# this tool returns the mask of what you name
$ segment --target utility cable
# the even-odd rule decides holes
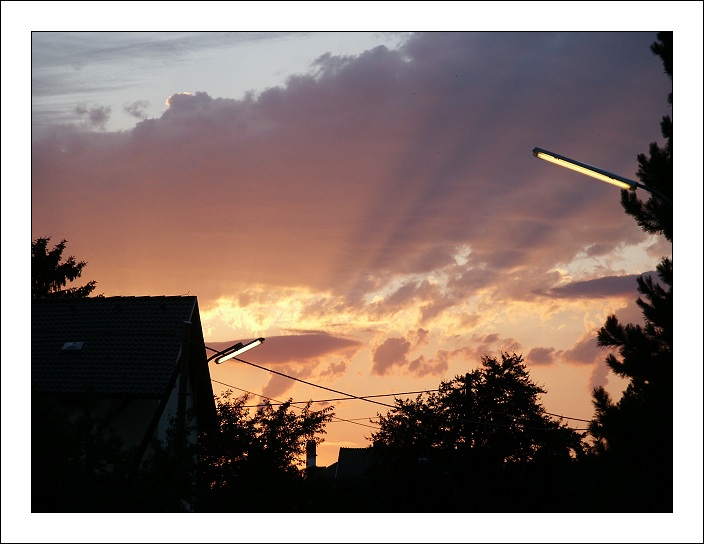
[[[398,411],[399,407],[372,400],[365,397],[361,397],[329,388],[288,375],[250,362],[234,356],[232,359],[246,364],[272,373],[287,378],[315,387],[319,388],[339,394],[345,395],[354,399],[361,400],[394,409]],[[513,426],[504,424],[477,421],[472,420],[461,419],[460,421],[477,425],[504,428],[513,428]],[[523,430],[554,430],[554,428],[546,427],[533,427],[524,425]],[[439,417],[439,415],[432,412],[424,412],[417,415],[429,415]],[[569,428],[576,431],[579,430],[589,430],[587,429],[577,429]]]
[[[231,385],[226,383],[211,379],[211,381],[230,388],[236,389],[245,393],[253,395],[271,401],[275,401],[275,403],[271,403],[272,406],[277,405],[281,405],[286,404],[278,399],[275,399],[240,388]],[[378,428],[372,426],[359,423],[357,421],[341,418],[338,416],[333,415],[332,418],[337,421],[330,421],[333,422],[344,422],[351,423],[369,428],[376,429]],[[257,408],[262,405],[257,405],[251,406],[243,406],[243,408]],[[296,406],[292,407],[301,410],[303,409]],[[359,418],[362,419],[370,419],[368,418]]]
[[[359,399],[367,398],[371,398],[396,396],[412,394],[425,393],[436,392],[440,390],[435,389],[433,390],[429,390],[406,392],[393,393],[389,394],[368,395],[360,396]],[[317,403],[321,403],[339,401],[357,400],[357,398],[343,397],[337,397],[339,398],[323,399],[307,401],[295,401],[290,404],[304,404],[308,402]],[[253,407],[252,405],[247,407]]]
[[[303,383],[307,385],[319,388],[355,399],[383,406],[389,408],[396,408],[395,406],[369,399],[365,397],[361,397],[340,391],[329,388],[282,373],[244,360],[237,357],[231,358],[246,364],[272,373],[284,377]]]
[[[387,394],[358,396],[332,389],[297,378],[244,360],[234,356],[233,359],[249,365],[311,386],[320,388],[338,394],[346,395],[346,397],[310,401],[316,403],[349,400],[362,400],[390,408],[396,408],[398,407],[368,399],[383,397],[435,392],[440,391],[437,389]],[[590,420],[569,417],[554,413],[544,412],[547,415],[560,418],[590,423]],[[227,349],[221,352],[205,345],[204,347],[216,352],[216,354],[224,353],[228,351]],[[304,404],[308,401],[297,401],[290,404]],[[587,429],[572,429],[575,430],[589,430]],[[473,422],[481,424],[483,422]]]
[[[546,414],[554,417],[558,417],[564,419],[566,419],[591,423],[591,420],[587,420],[583,419],[569,417],[558,414],[548,413],[550,412],[543,412]]]
[[[404,395],[425,393],[438,392],[440,389],[428,389],[428,390],[404,392],[386,394],[370,395],[364,395],[359,397],[361,398],[394,397]],[[356,398],[346,397],[337,397],[339,398],[319,399],[308,401],[293,401],[289,404],[306,404],[307,402],[316,403],[320,403],[340,401],[357,400]],[[570,417],[559,414],[544,412],[547,415],[564,419],[579,421],[590,423],[592,421],[583,419]],[[244,406],[249,408],[256,407],[254,404],[249,406]]]

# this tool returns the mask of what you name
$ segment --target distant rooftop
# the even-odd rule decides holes
[[[372,447],[360,448],[362,447],[354,448],[340,447],[339,452],[335,478],[355,477],[364,475],[370,467],[372,459]]]

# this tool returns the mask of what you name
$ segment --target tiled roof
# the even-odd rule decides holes
[[[340,447],[338,457],[336,472],[336,478],[355,477],[364,475],[371,465],[372,459],[372,447],[360,448],[356,448]]]
[[[163,296],[159,297],[103,297],[43,299],[32,299],[31,322],[32,385],[36,390],[48,393],[78,393],[89,391],[103,395],[162,396],[177,367],[182,339],[183,322],[195,319],[199,328],[200,322],[197,312],[197,298],[193,296]],[[66,342],[84,342],[83,349],[62,350]]]

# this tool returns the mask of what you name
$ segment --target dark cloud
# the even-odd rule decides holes
[[[525,359],[526,363],[533,365],[552,365],[555,359],[556,351],[554,348],[537,347],[530,350]]]
[[[83,117],[89,125],[95,128],[104,129],[107,122],[110,116],[111,108],[104,106],[99,106],[89,107],[85,104],[78,104],[75,109],[75,113]]]
[[[434,357],[430,358],[421,355],[413,359],[407,358],[413,349],[422,345],[426,342],[427,331],[420,329],[413,334],[416,344],[412,347],[411,342],[404,337],[394,337],[386,338],[383,343],[376,348],[373,353],[373,361],[372,374],[383,376],[397,370],[401,373],[411,375],[417,378],[428,376],[438,376],[444,374],[449,368],[449,360],[452,354],[443,350],[437,351]]]
[[[264,343],[242,355],[246,360],[264,365],[298,364],[304,366],[318,362],[324,357],[331,354],[341,354],[348,360],[362,345],[358,340],[338,337],[325,333],[320,332],[285,336],[275,336],[267,337]],[[252,339],[245,340],[234,340],[230,342],[215,342],[208,345],[217,350],[222,350],[239,341],[245,343]]]
[[[242,354],[239,358],[264,368],[269,368],[274,371],[262,391],[263,396],[285,401],[280,397],[293,388],[297,379],[317,383],[320,377],[328,379],[340,376],[347,368],[351,358],[361,346],[360,342],[323,333],[312,333],[286,336],[271,336],[266,338],[264,343]],[[218,350],[222,350],[238,341],[209,343],[209,347]],[[337,355],[342,358],[333,363],[325,363],[327,357]],[[246,343],[251,339],[238,340]]]
[[[522,346],[515,338],[504,338],[498,332],[485,335],[472,335],[470,339],[470,343],[462,350],[466,357],[469,361],[479,363],[484,356],[493,357],[498,357],[501,352],[515,353],[520,354],[522,351]]]
[[[373,351],[373,361],[372,374],[384,375],[391,371],[392,367],[404,367],[407,363],[406,357],[412,345],[403,337],[396,337],[392,338],[388,338],[379,346]]]
[[[566,285],[550,289],[541,293],[542,295],[555,298],[563,298],[574,299],[585,298],[594,299],[612,297],[637,297],[637,278],[641,275],[626,275],[624,276],[609,276],[585,281],[573,282]],[[647,272],[642,275],[656,279],[657,277],[655,272]]]
[[[431,320],[440,315],[444,310],[452,307],[457,301],[455,297],[448,297],[440,295],[433,301],[423,305],[420,309],[421,310],[420,323],[422,324],[426,324]]]
[[[148,101],[139,100],[134,102],[131,104],[124,106],[123,110],[131,116],[140,119],[145,119],[147,116],[145,110],[150,106]]]
[[[432,357],[421,355],[414,358],[410,357],[413,349],[419,345],[413,346],[409,340],[403,337],[388,337],[373,351],[373,361],[372,374],[381,375],[386,375],[396,371],[416,377],[441,376],[447,372],[451,363],[456,363],[463,373],[479,365],[483,357],[497,357],[501,351],[521,353],[521,345],[514,338],[502,338],[498,333],[481,336],[473,336],[469,345],[454,350],[438,349]],[[410,335],[418,340],[417,334],[420,333],[424,344],[426,335],[421,328],[417,333]]]
[[[334,362],[330,363],[328,367],[324,369],[320,372],[320,376],[324,378],[337,377],[343,375],[346,371],[348,367],[347,361],[342,361]]]
[[[561,355],[563,360],[570,363],[585,364],[593,364],[599,360],[601,360],[605,357],[605,353],[597,344],[597,335],[596,331],[590,331],[582,336],[571,349],[565,350]]]
[[[412,340],[414,349],[422,346],[428,343],[429,336],[430,334],[428,330],[420,328],[414,333],[409,334],[409,336]]]
[[[437,376],[442,375],[449,369],[449,361],[444,357],[444,353],[437,353],[435,358],[431,359],[427,359],[423,356],[416,358],[408,363],[408,371],[417,378],[422,378],[428,376]]]

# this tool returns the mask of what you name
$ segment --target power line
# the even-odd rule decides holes
[[[340,398],[336,398],[310,401],[313,403],[317,403],[348,400],[362,400],[390,408],[394,409],[398,407],[375,401],[368,399],[375,398],[413,394],[436,392],[440,391],[437,389],[386,394],[358,396],[332,389],[288,375],[244,360],[233,356],[233,359],[263,370],[315,387],[347,396]],[[591,420],[570,417],[554,413],[544,412],[545,414],[559,418],[591,423]],[[304,404],[309,401],[297,401],[290,404]],[[203,346],[215,352],[219,351],[207,346]],[[589,430],[587,429],[572,429],[575,430]],[[267,399],[271,401],[276,399]],[[473,422],[477,424],[482,422]]]
[[[368,398],[387,397],[391,396],[395,397],[403,395],[425,393],[438,392],[440,389],[428,389],[430,390],[402,392],[386,394],[370,395],[359,395],[360,399]],[[305,404],[309,402],[314,403],[321,403],[354,400],[358,398],[342,397],[337,398],[323,399],[319,399],[307,401],[292,401],[290,405],[299,404]],[[579,421],[590,423],[592,421],[583,419],[570,417],[559,414],[544,412],[547,415],[564,419]],[[256,407],[256,405],[249,405],[248,408]]]
[[[436,392],[440,390],[435,389],[433,390],[429,390],[406,392],[393,393],[389,394],[367,395],[359,396],[359,399],[375,398],[380,397],[398,396],[403,395]],[[338,401],[359,400],[355,397],[339,397],[341,398],[336,398],[315,400],[311,400],[310,402],[315,403],[321,403]],[[296,401],[290,404],[305,404],[310,401]]]
[[[210,380],[214,382],[231,388],[236,389],[245,393],[257,396],[264,399],[271,401],[276,401],[271,405],[281,405],[286,404],[278,399],[275,399],[240,388],[226,383],[212,379]],[[357,421],[341,418],[337,416],[333,415],[333,419],[338,421],[330,421],[333,422],[346,422],[351,423],[369,428],[376,429],[376,427],[359,423]],[[243,408],[256,408],[262,405],[255,405],[253,406],[243,406]],[[302,410],[303,409],[296,406],[292,407]],[[368,419],[366,418],[359,418],[362,419]]]
[[[569,417],[558,414],[548,413],[550,412],[545,412],[545,414],[564,419],[566,419],[591,423],[591,420],[587,420],[583,419]]]
[[[361,395],[358,397],[342,397],[326,399],[319,399],[308,401],[293,401],[289,404],[306,404],[307,402],[316,403],[320,403],[342,401],[354,400],[371,398],[388,397],[392,396],[395,397],[403,395],[428,393],[440,391],[437,389],[427,389],[420,391],[414,391],[372,395]],[[590,423],[592,421],[583,419],[570,417],[559,414],[544,412],[547,415],[564,419],[579,421]],[[245,406],[246,407],[257,407],[253,405]]]
[[[315,387],[319,388],[339,394],[345,395],[348,397],[384,406],[393,409],[398,409],[398,407],[372,400],[366,397],[362,397],[350,394],[329,388],[310,382],[264,367],[237,357],[233,357],[233,359],[246,364],[281,376],[290,379]],[[510,425],[461,419],[462,422],[494,427],[507,428],[513,428]],[[531,427],[523,425],[523,429],[528,430],[554,430],[554,428],[546,427]],[[432,412],[425,412],[421,415],[429,414],[433,416],[440,416]],[[576,431],[579,430],[589,430],[587,429],[579,429],[569,428]]]
[[[361,397],[329,388],[288,375],[282,373],[244,360],[234,356],[233,359],[263,370],[309,385],[352,398],[387,407],[388,408],[395,408],[395,406],[372,400],[366,397]]]
[[[371,422],[372,423],[376,423],[375,421],[371,421],[375,418],[371,417],[365,417],[361,418],[348,418],[347,422],[348,421],[352,422],[357,421],[366,420]]]

